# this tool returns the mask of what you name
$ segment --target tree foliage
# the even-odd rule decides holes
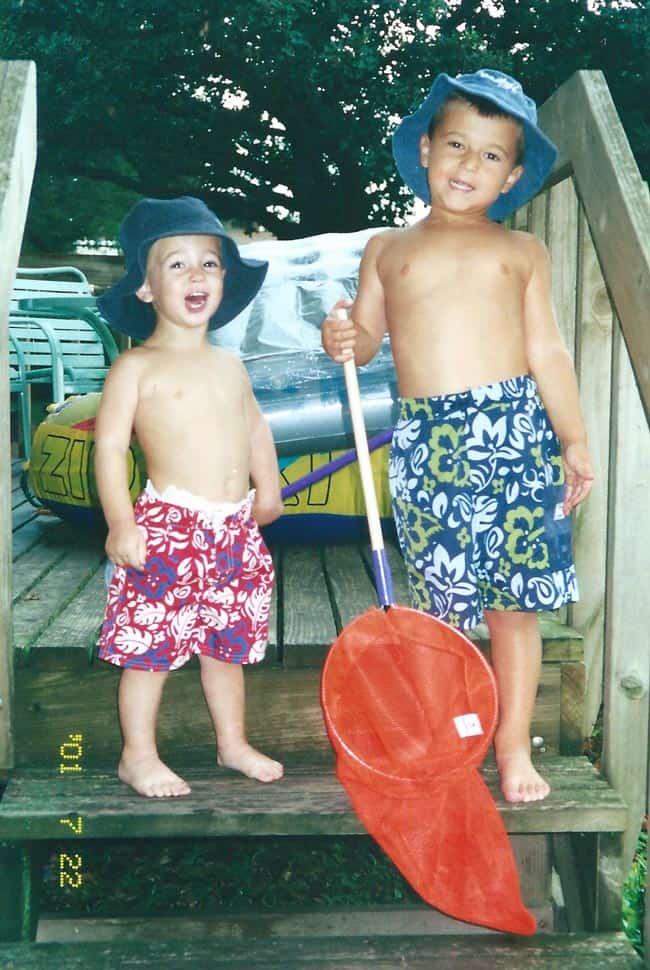
[[[439,70],[453,74],[490,65],[516,74],[531,95],[541,102],[577,68],[600,68],[605,74],[643,171],[650,169],[646,74],[649,48],[648,0],[371,0],[363,6],[356,0],[248,0],[247,4],[208,0],[189,5],[163,0],[6,0],[0,11],[0,58],[30,58],[37,62],[39,102],[39,159],[27,232],[33,243],[49,249],[82,236],[113,236],[126,206],[139,195],[170,196],[189,192],[205,199],[221,217],[249,228],[261,224],[282,238],[394,222],[410,203],[393,168],[389,137],[397,119],[414,108]]]

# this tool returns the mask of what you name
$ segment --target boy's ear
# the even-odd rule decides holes
[[[419,144],[420,156],[420,163],[422,167],[427,168],[428,166],[430,147],[430,141],[429,137],[426,133],[421,136]]]
[[[135,294],[141,301],[145,303],[149,303],[153,302],[153,295],[147,280],[146,277],[143,283],[137,290]]]
[[[523,173],[524,169],[522,165],[517,165],[512,169],[505,182],[500,194],[505,194],[512,189],[519,180]]]

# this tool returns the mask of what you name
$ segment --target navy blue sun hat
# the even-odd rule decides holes
[[[435,80],[426,98],[413,114],[403,119],[392,136],[393,155],[399,172],[404,181],[420,199],[427,203],[431,201],[425,168],[420,163],[420,139],[427,131],[432,118],[451,93],[468,94],[486,98],[522,124],[524,135],[523,173],[515,185],[492,204],[487,213],[491,219],[502,220],[531,199],[542,187],[551,171],[557,156],[557,149],[537,125],[537,112],[535,102],[525,94],[519,82],[505,73],[489,69],[482,69],[474,73],[461,75],[453,78],[443,72]]]
[[[99,310],[113,328],[139,340],[146,339],[154,330],[156,319],[152,304],[142,302],[135,294],[145,280],[148,253],[154,242],[165,237],[181,235],[207,235],[217,237],[221,240],[221,257],[225,271],[223,297],[217,310],[208,323],[210,331],[222,327],[239,314],[257,294],[267,273],[268,262],[242,258],[235,242],[226,232],[220,220],[201,200],[187,195],[173,199],[144,198],[134,205],[125,217],[120,227],[119,240],[125,259],[126,268],[123,277],[98,299]]]

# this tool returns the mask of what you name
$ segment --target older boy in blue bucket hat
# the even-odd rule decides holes
[[[117,701],[124,744],[118,770],[120,779],[148,798],[187,795],[190,785],[160,760],[155,743],[157,713],[167,675],[195,655],[199,657],[201,683],[217,738],[217,762],[265,783],[282,777],[282,765],[251,747],[245,736],[243,665],[261,661],[265,652],[274,568],[258,527],[282,513],[275,447],[241,360],[207,342],[207,331],[227,324],[253,299],[265,278],[267,263],[244,259],[216,216],[199,199],[184,197],[173,199],[142,199],[124,218],[119,237],[126,261],[125,275],[98,302],[111,326],[143,342],[120,355],[107,376],[96,423],[95,458],[98,489],[109,530],[105,549],[114,564],[98,656],[122,669]],[[144,453],[149,480],[133,509],[128,493],[127,456],[133,431]]]
[[[557,150],[537,125],[536,106],[513,77],[491,69],[455,77],[439,74],[418,110],[401,122],[393,136],[393,155],[404,182],[431,208],[425,217],[408,228],[381,232],[368,241],[361,263],[358,294],[353,304],[341,300],[337,307],[351,307],[351,320],[341,322],[334,310],[323,324],[323,346],[336,361],[353,356],[359,365],[371,360],[388,330],[399,383],[399,415],[392,441],[389,472],[395,522],[407,567],[413,605],[467,631],[486,618],[501,710],[494,743],[504,797],[511,802],[540,800],[550,789],[531,763],[529,733],[541,666],[542,651],[537,612],[556,609],[578,597],[571,548],[569,512],[588,494],[593,478],[573,365],[557,328],[551,303],[549,260],[543,243],[528,233],[508,229],[498,223],[540,191],[554,164]]]

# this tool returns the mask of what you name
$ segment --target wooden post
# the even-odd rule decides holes
[[[586,678],[583,735],[589,736],[597,717],[603,694],[602,682],[605,629],[605,595],[607,550],[608,486],[610,459],[610,398],[612,343],[612,310],[587,221],[581,207],[579,222],[577,263],[578,277],[576,335],[576,367],[580,388],[580,394],[595,475],[594,487],[588,498],[577,510],[574,521],[575,557],[581,599],[571,607],[570,621],[583,635],[585,671]]]
[[[629,820],[623,843],[623,868],[626,873],[631,864],[646,803],[650,669],[650,599],[647,588],[648,552],[650,545],[650,518],[647,513],[650,484],[650,433],[619,326],[615,328],[612,380],[612,444],[607,572],[603,767],[606,777],[628,804]]]
[[[601,71],[578,71],[540,109],[540,121],[545,131],[561,150],[556,169],[562,171],[572,167],[580,197],[584,205],[604,276],[616,311],[619,317],[647,416],[650,420],[650,327],[648,319],[650,303],[650,197],[637,167],[603,75]]]
[[[576,335],[576,310],[578,215],[578,201],[571,177],[567,178],[549,190],[549,203],[547,239],[552,268],[552,281],[553,303],[561,333],[568,349],[575,357]]]
[[[2,259],[0,263],[0,456],[0,604],[0,770],[12,767],[13,760],[12,708],[11,580],[11,513],[10,404],[8,376],[8,311],[10,294],[19,257],[36,156],[36,75],[34,62],[0,62],[0,238],[2,242]]]

